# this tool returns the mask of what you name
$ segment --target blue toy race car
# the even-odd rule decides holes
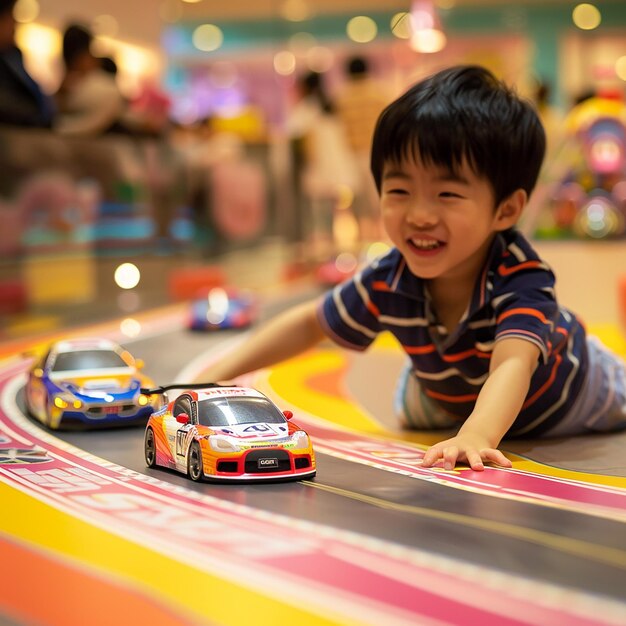
[[[52,429],[59,429],[79,426],[90,427],[114,426],[140,423],[145,424],[149,416],[160,405],[161,397],[143,395],[139,389],[154,384],[149,378],[139,373],[144,362],[135,359],[128,351],[111,341],[103,339],[78,339],[59,341],[51,345],[48,351],[35,361],[28,374],[25,390],[25,400],[28,413]]]
[[[252,294],[238,292],[221,288],[213,288],[204,297],[194,300],[191,305],[188,327],[193,330],[211,331],[215,330],[244,328],[250,325],[257,319],[257,308],[255,299]]]

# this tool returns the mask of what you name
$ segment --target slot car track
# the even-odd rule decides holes
[[[270,624],[286,618],[302,624],[620,624],[626,622],[626,490],[620,485],[586,482],[574,473],[561,477],[489,468],[487,472],[423,470],[417,462],[424,448],[377,432],[353,432],[340,418],[350,417],[346,402],[358,405],[358,397],[333,398],[345,369],[335,370],[334,351],[324,347],[291,366],[254,379],[254,385],[268,386],[280,408],[286,408],[284,391],[312,386],[312,394],[300,394],[293,418],[311,433],[317,454],[317,477],[311,481],[253,484],[198,484],[175,472],[145,467],[142,427],[89,432],[52,432],[25,416],[22,385],[28,362],[18,358],[8,359],[0,369],[0,498],[12,511],[0,526],[0,552],[26,564],[41,558],[37,571],[51,571],[61,584],[83,574],[78,588],[93,604],[83,607],[77,597],[49,597],[47,611],[28,605],[17,590],[30,582],[28,571],[8,575],[0,589],[0,614],[17,623],[87,623],[98,623],[98,607],[109,607],[114,596],[127,616],[153,615],[152,623],[250,624]],[[209,336],[185,331],[174,313],[166,324],[156,315],[152,332],[131,342],[133,354],[146,361],[146,373],[160,383],[193,381],[206,363],[244,338],[233,332]],[[325,412],[334,398],[341,404],[330,422]],[[100,582],[101,595],[89,593],[92,579]],[[323,356],[330,351],[330,367]]]

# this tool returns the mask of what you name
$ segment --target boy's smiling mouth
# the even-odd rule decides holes
[[[446,245],[445,242],[429,237],[414,237],[406,240],[410,248],[417,252],[422,254],[424,253],[433,252],[441,248]]]

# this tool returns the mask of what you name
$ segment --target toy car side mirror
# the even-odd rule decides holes
[[[293,412],[288,410],[284,410],[283,413],[283,414],[287,420],[291,419],[293,416]]]
[[[190,420],[188,415],[184,413],[179,413],[181,414],[176,415],[176,421],[182,424],[188,424]]]

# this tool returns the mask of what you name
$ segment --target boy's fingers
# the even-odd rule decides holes
[[[438,461],[441,456],[440,450],[436,446],[432,446],[434,447],[429,448],[424,455],[422,462],[422,467],[429,467]]]
[[[444,469],[449,470],[454,469],[458,456],[458,447],[454,446],[451,446],[443,449]]]
[[[502,452],[496,449],[486,449],[482,451],[485,459],[496,463],[504,467],[512,467],[512,464],[510,460],[506,458]]]
[[[467,450],[466,453],[467,461],[473,471],[480,471],[484,470],[484,466],[483,461],[479,452],[475,450]]]

